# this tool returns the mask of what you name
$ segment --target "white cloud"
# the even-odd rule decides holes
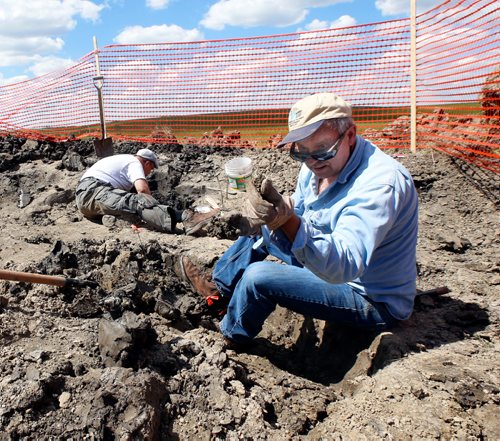
[[[29,65],[39,61],[46,54],[56,53],[62,49],[64,45],[64,41],[60,38],[38,37],[16,38],[2,37],[0,40],[0,67],[17,66]]]
[[[196,29],[185,29],[176,25],[158,25],[147,27],[139,26],[133,26],[127,27],[113,39],[117,44],[142,44],[149,43],[172,42],[182,42],[202,40],[204,38],[202,33]]]
[[[80,17],[85,20],[93,21],[97,21],[100,13],[105,7],[103,4],[99,5],[93,2],[85,0],[21,0],[17,1],[7,0],[0,0],[0,36],[17,37],[33,36],[60,35],[74,29],[77,23],[77,18]]]
[[[268,26],[283,27],[297,24],[303,21],[307,16],[310,8],[322,7],[344,2],[350,2],[353,0],[219,0],[212,5],[200,23],[203,26],[209,29],[222,30],[227,26],[240,26],[246,28],[261,26]]]
[[[95,22],[99,20],[101,11],[107,7],[105,3],[101,4],[96,4],[95,2],[87,0],[63,0],[63,8],[67,14],[72,16],[76,14],[80,15],[83,19]],[[59,0],[52,0],[49,2],[42,0],[42,2],[46,5],[53,2],[56,6],[60,3]]]
[[[405,15],[410,15],[410,0],[376,0],[375,3],[376,8],[381,11],[382,16]],[[417,8],[417,12],[422,12],[430,9],[444,2],[441,0],[417,0],[416,4]]]
[[[18,66],[34,64],[29,70],[35,72],[42,72],[41,64],[43,59],[60,60],[54,54],[62,50],[64,46],[63,36],[76,27],[78,18],[92,22],[98,21],[101,11],[107,6],[103,3],[99,4],[93,1],[83,0],[0,0],[0,66]],[[60,65],[56,61],[54,65]]]
[[[39,54],[59,52],[63,47],[65,42],[60,38],[54,38],[39,36],[35,36],[33,37],[20,38],[2,37],[0,40],[0,66],[13,65],[19,61],[12,60],[9,58],[26,58],[27,60],[31,59]]]
[[[71,59],[62,58],[51,56],[46,57],[40,57],[30,66],[28,70],[33,73],[34,76],[40,76],[52,72],[65,69],[75,64],[75,61]]]
[[[11,77],[6,77],[2,74],[0,72],[0,87],[5,86],[10,84],[14,84],[28,79],[28,76],[24,75],[20,75]]]
[[[313,31],[317,30],[328,29],[329,27],[329,22],[322,20],[314,19],[314,20],[307,24],[306,24],[304,28],[300,28],[297,32],[308,31]]]
[[[357,22],[355,18],[349,15],[343,15],[341,16],[335,20],[330,23],[330,28],[333,29],[337,28],[354,26],[358,23]]]
[[[146,0],[146,6],[151,9],[156,10],[160,10],[165,9],[168,7],[170,0]]]
[[[347,15],[343,15],[335,20],[330,22],[316,19],[305,25],[304,29],[299,30],[299,32],[303,30],[310,31],[320,30],[325,29],[334,29],[346,27],[355,26],[357,23],[356,19],[351,16]]]

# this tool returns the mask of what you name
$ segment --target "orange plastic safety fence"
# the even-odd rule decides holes
[[[432,147],[497,173],[500,171],[500,5],[497,0],[482,0],[464,1],[449,1],[418,17],[417,34],[417,93],[418,113],[417,138],[419,147]]]
[[[324,91],[334,91],[352,103],[359,132],[382,148],[410,148],[410,57],[410,19],[403,19],[345,28],[238,39],[139,45],[109,45],[98,50],[100,69],[104,79],[102,90],[107,135],[114,138],[151,142],[177,142],[185,144],[231,146],[274,146],[287,132],[288,111],[295,101],[309,94]],[[448,0],[417,17],[417,148],[437,148],[499,173],[500,95],[500,16],[498,0]],[[96,55],[92,51],[69,69],[0,88],[0,135],[9,133],[31,138],[49,138],[57,140],[102,136],[97,91],[94,85]]]

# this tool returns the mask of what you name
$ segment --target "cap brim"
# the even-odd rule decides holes
[[[147,161],[148,161],[154,164],[155,168],[159,168],[159,161],[156,159],[152,159],[147,157],[141,156],[141,157]]]
[[[321,120],[308,125],[295,130],[290,131],[285,137],[284,139],[277,144],[277,147],[281,147],[283,145],[290,143],[299,141],[308,137],[314,133],[323,124],[324,120]]]

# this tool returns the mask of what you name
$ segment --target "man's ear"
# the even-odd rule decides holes
[[[355,124],[349,128],[348,131],[347,135],[349,143],[349,145],[352,145],[355,141],[355,140],[357,133],[357,127]]]

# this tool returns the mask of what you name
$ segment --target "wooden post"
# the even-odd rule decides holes
[[[410,34],[410,78],[410,86],[411,90],[410,99],[410,147],[412,152],[416,153],[417,135],[416,127],[417,115],[417,69],[416,64],[417,60],[416,53],[416,0],[410,0],[411,5]]]
[[[111,137],[107,138],[107,133],[105,120],[102,90],[104,82],[104,78],[100,70],[97,41],[96,37],[94,35],[93,39],[95,55],[96,71],[96,76],[93,78],[94,84],[97,90],[100,119],[101,129],[101,139],[95,139],[94,144],[96,155],[100,158],[113,155],[113,143]]]
[[[102,94],[103,80],[103,76],[101,75],[100,68],[98,52],[97,40],[94,35],[93,40],[95,55],[96,72],[96,76],[93,78],[94,84],[97,90],[98,94],[98,100],[100,116],[101,127],[101,131],[102,139],[105,139],[107,134],[106,131],[106,127],[104,115],[104,110]]]

